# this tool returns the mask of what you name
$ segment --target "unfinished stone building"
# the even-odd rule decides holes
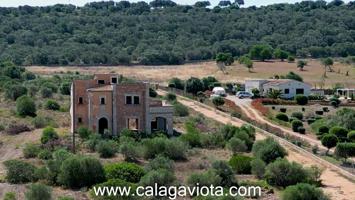
[[[149,97],[149,84],[145,82],[136,82],[132,83],[126,82],[120,82],[119,75],[115,74],[96,74],[93,79],[87,80],[74,80],[71,87],[71,131],[76,132],[78,128],[82,126],[87,127],[98,133],[103,134],[106,130],[115,135],[120,133],[120,131],[126,128],[135,131],[151,133],[159,130],[167,132],[169,134],[173,134],[173,107],[159,100],[154,100]]]

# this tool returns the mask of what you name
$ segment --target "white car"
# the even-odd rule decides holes
[[[241,99],[244,98],[251,98],[253,95],[251,93],[244,91],[240,91],[236,93],[236,96]]]

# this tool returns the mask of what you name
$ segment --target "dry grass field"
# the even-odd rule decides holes
[[[282,75],[286,74],[291,71],[293,71],[299,74],[303,77],[305,82],[309,83],[319,88],[324,69],[319,60],[308,60],[308,65],[304,67],[304,71],[299,71],[296,66],[296,63],[292,63],[276,61],[260,62],[254,62],[254,68],[251,73],[243,66],[236,62],[231,66],[227,67],[226,73],[221,72],[213,61],[187,64],[183,65],[159,66],[110,66],[70,67],[65,67],[59,66],[55,67],[35,66],[27,67],[28,70],[40,74],[49,74],[62,73],[70,71],[75,72],[77,71],[84,74],[105,73],[113,72],[121,74],[125,76],[147,81],[164,83],[172,77],[178,77],[184,79],[190,78],[192,76],[201,78],[209,75],[213,75],[219,80],[223,82],[241,82],[248,78],[268,78],[277,74]],[[336,83],[340,83],[347,87],[355,87],[355,67],[335,62],[333,69],[336,72],[327,73],[328,76],[325,80],[325,87],[333,87]],[[348,70],[349,76],[345,75]]]

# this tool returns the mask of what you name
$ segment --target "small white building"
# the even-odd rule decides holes
[[[246,91],[251,93],[253,88],[257,88],[263,96],[267,96],[267,93],[273,90],[280,90],[282,94],[281,97],[284,98],[289,99],[293,98],[297,95],[301,95],[308,96],[310,95],[311,87],[312,86],[306,83],[294,80],[288,79],[255,79],[253,80],[246,80],[245,85]]]

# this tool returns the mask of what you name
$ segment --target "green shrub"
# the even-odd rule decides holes
[[[3,200],[17,200],[16,195],[14,192],[9,192],[5,193]]]
[[[347,138],[348,130],[342,127],[338,126],[336,126],[332,127],[329,131],[330,134],[333,134],[337,136],[340,141],[345,141]]]
[[[192,147],[200,147],[201,145],[201,135],[199,131],[196,127],[195,123],[189,121],[185,123],[185,126],[186,134],[184,134],[180,137],[182,141],[186,142],[186,143]]]
[[[16,101],[18,98],[27,94],[27,88],[21,85],[11,85],[5,88],[5,97],[14,101]]]
[[[137,160],[141,155],[141,148],[140,144],[139,144],[132,139],[131,141],[125,141],[121,140],[124,136],[121,136],[120,140],[119,152],[124,156],[126,161],[137,161]],[[131,139],[130,137],[129,139]]]
[[[344,143],[338,143],[335,150],[335,155],[338,157],[346,159],[349,157],[354,157],[355,155],[355,143],[350,143],[346,142]]]
[[[23,154],[25,158],[33,158],[37,157],[37,156],[40,151],[40,147],[38,145],[30,143],[27,143],[24,148],[23,150]]]
[[[293,112],[291,115],[291,117],[296,118],[299,120],[302,120],[303,118],[303,113],[299,112]]]
[[[117,144],[115,141],[109,140],[103,140],[99,142],[96,147],[97,152],[100,154],[100,157],[105,158],[109,158],[114,157],[118,149]]]
[[[225,161],[221,161],[219,160],[212,163],[212,169],[217,173],[220,178],[221,176],[221,181],[220,185],[224,187],[229,187],[236,184],[237,182],[234,177],[234,174],[232,169],[229,164]]]
[[[40,151],[38,155],[38,158],[43,160],[47,160],[52,159],[52,153],[50,151],[45,149],[45,150]]]
[[[60,171],[58,175],[58,182],[63,185],[70,188],[74,188],[89,187],[95,184],[103,182],[105,179],[105,173],[103,167],[100,162],[100,161],[94,158],[88,157],[70,156],[63,162],[60,168]]]
[[[134,163],[131,163],[124,162],[120,163],[117,163],[109,164],[105,166],[105,171],[107,179],[119,179],[124,180],[128,182],[134,183],[138,183],[145,173],[143,168],[138,165]]]
[[[229,163],[232,168],[236,174],[250,174],[251,172],[251,161],[254,160],[250,157],[242,155],[234,155],[229,161]]]
[[[49,178],[49,171],[46,166],[42,166],[44,167],[40,167],[35,170],[35,175],[36,179],[41,181],[44,180],[42,181],[47,181]]]
[[[297,95],[295,98],[297,104],[300,105],[306,105],[308,102],[308,97],[303,95]]]
[[[168,186],[172,184],[176,179],[176,178],[173,173],[173,172],[170,171],[165,169],[157,169],[159,170],[154,170],[150,171],[142,177],[139,183],[139,185],[146,186],[153,186],[156,184],[159,186]]]
[[[264,176],[266,180],[269,184],[274,186],[285,187],[291,185],[292,185],[305,181],[307,177],[307,173],[306,172],[302,167],[301,165],[294,162],[291,163],[284,159],[279,159],[274,162],[269,164],[266,168],[265,174]]]
[[[48,117],[36,116],[37,117],[33,118],[32,123],[34,127],[40,129],[38,128],[43,128],[47,126],[56,126],[55,122],[52,121],[54,120]]]
[[[261,179],[264,176],[266,165],[264,161],[260,159],[256,158],[257,159],[253,159],[250,163],[251,167],[251,173],[256,176],[256,177]]]
[[[223,97],[217,96],[219,97],[214,97],[212,100],[213,105],[216,107],[217,107],[221,106],[225,104],[225,101]]]
[[[144,156],[146,159],[151,158],[155,158],[158,154],[163,155],[171,159],[176,160],[181,160],[186,159],[186,155],[187,147],[184,142],[181,141],[177,139],[170,139],[159,137],[155,137],[157,138],[147,139],[143,141],[144,152]]]
[[[321,189],[316,188],[316,187],[309,184],[303,183],[299,183],[299,184],[287,187],[283,192],[281,196],[281,199],[284,200],[303,200],[307,199],[312,200],[329,200],[329,197],[326,196]]]
[[[6,176],[6,180],[10,183],[14,184],[25,183],[30,182],[35,180],[35,173],[36,167],[26,162],[18,160],[9,160],[4,162],[7,172]]]
[[[59,196],[57,200],[75,200],[73,197],[61,196],[60,197]]]
[[[304,127],[298,127],[298,128],[297,132],[301,134],[305,134],[306,130]]]
[[[296,132],[298,131],[298,128],[303,126],[303,125],[302,121],[298,120],[293,120],[291,124],[292,128],[293,131]]]
[[[42,88],[40,91],[42,98],[51,98],[53,95],[53,93],[51,89],[47,88]]]
[[[174,115],[177,116],[181,117],[185,117],[189,115],[189,111],[187,107],[186,106],[182,104],[177,102],[178,103],[174,103]]]
[[[52,189],[48,186],[44,185],[40,183],[37,183],[29,185],[27,190],[25,194],[25,199],[28,200],[51,200],[52,198]]]
[[[59,137],[55,130],[54,129],[54,128],[48,126],[44,129],[43,130],[41,138],[41,143],[44,144],[45,144],[51,141],[56,140],[59,138]]]
[[[283,113],[279,113],[276,115],[276,119],[287,122],[289,121],[289,119],[287,115]]]
[[[64,95],[70,95],[71,91],[71,84],[67,82],[63,83],[62,83],[59,89],[61,94]]]
[[[203,186],[208,186],[208,187],[212,185],[221,185],[222,179],[217,173],[215,170],[208,170],[208,171],[200,173],[193,173],[189,176],[187,181],[190,186],[196,186],[198,183],[200,187]]]
[[[89,138],[90,135],[93,134],[91,130],[85,127],[79,127],[77,131],[77,134],[78,132],[80,138],[82,139],[86,139]]]
[[[282,158],[286,156],[287,154],[286,150],[281,146],[278,142],[271,138],[267,138],[267,139],[259,141],[256,142],[253,146],[253,147],[252,151],[255,156],[256,157],[262,160],[266,163],[268,163],[272,162],[278,158]]]
[[[176,100],[176,95],[174,93],[168,92],[165,97],[166,100],[172,102]]]
[[[184,88],[184,81],[178,78],[175,77],[169,80],[169,87],[171,87],[183,90]]]
[[[145,170],[148,171],[156,170],[161,169],[167,169],[165,170],[173,171],[174,169],[174,162],[168,158],[167,157],[161,156],[160,155],[155,158],[149,161],[149,163],[145,166]]]
[[[233,137],[233,138],[237,138],[243,141],[243,143],[244,141],[247,147],[250,151],[254,142],[253,138],[251,136],[247,131],[240,129],[238,129]]]
[[[90,138],[86,141],[86,146],[87,146],[89,150],[94,151],[95,151],[97,144],[102,140],[102,136],[99,134],[92,134],[88,137]]]
[[[60,105],[54,100],[50,99],[46,101],[44,105],[44,108],[48,110],[55,110],[55,111],[60,109]]]
[[[328,150],[331,148],[335,147],[338,142],[338,138],[333,134],[326,134],[322,137],[321,141],[322,145],[328,148]]]
[[[329,133],[329,128],[327,126],[323,125],[324,126],[321,126],[318,128],[317,135],[321,136],[325,134]]]
[[[347,134],[347,139],[352,142],[355,142],[355,130],[351,131]]]
[[[25,96],[20,96],[16,101],[16,110],[17,114],[23,117],[29,116],[34,117],[36,116],[36,106],[34,101],[31,97]]]
[[[234,137],[230,139],[227,144],[228,149],[234,153],[243,152],[245,152],[249,149],[248,148],[245,143],[245,142],[238,138]]]

